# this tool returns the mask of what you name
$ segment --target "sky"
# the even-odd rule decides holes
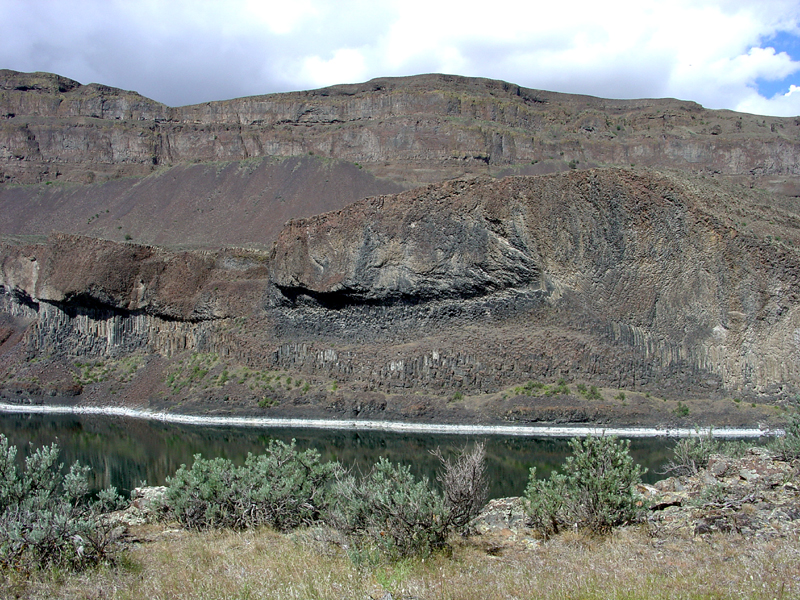
[[[614,98],[669,97],[695,101],[705,106],[773,116],[800,116],[800,0],[590,0],[548,1],[325,0],[0,0],[0,69],[54,72],[86,84],[94,82],[134,91],[172,106],[261,94],[318,88],[339,83],[354,83],[385,76],[402,76],[435,72],[500,79],[530,88]]]

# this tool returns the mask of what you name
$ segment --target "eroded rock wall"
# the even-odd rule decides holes
[[[764,205],[757,209],[750,191],[724,192],[712,182],[644,171],[601,169],[539,177],[469,178],[360,201],[341,210],[287,223],[270,254],[240,251],[180,252],[57,234],[41,245],[4,247],[1,275],[5,312],[31,320],[26,339],[31,350],[92,355],[150,352],[169,357],[185,351],[212,352],[252,366],[283,368],[353,383],[365,391],[463,390],[470,393],[493,392],[534,379],[570,378],[607,386],[709,396],[738,393],[782,398],[800,388],[799,232],[795,212]],[[781,236],[759,235],[762,225]]]
[[[439,181],[468,173],[498,173],[512,167],[524,175],[597,165],[670,167],[758,179],[774,176],[793,179],[800,174],[800,121],[705,110],[697,104],[672,100],[612,100],[532,90],[499,81],[439,75],[378,79],[362,84],[237,99],[176,108],[167,107],[135,94],[95,84],[84,86],[54,75],[0,71],[0,167],[4,179],[22,184],[59,179],[83,182],[145,174],[157,166],[272,156],[316,155],[356,162],[378,175],[411,185]]]
[[[742,233],[723,209],[711,213],[704,198],[672,179],[623,171],[599,170],[560,176],[458,181],[407,192],[396,197],[365,200],[338,212],[288,224],[275,246],[270,276],[287,301],[285,328],[310,334],[331,327],[331,321],[319,318],[319,305],[333,309],[335,323],[345,311],[360,313],[358,329],[366,339],[378,339],[381,329],[406,328],[429,332],[466,323],[479,326],[482,313],[488,329],[497,321],[515,320],[528,330],[539,322],[589,335],[600,349],[606,344],[624,346],[663,373],[682,364],[726,388],[763,390],[780,382],[798,382],[800,324],[798,310],[798,255],[791,242],[779,243]],[[387,320],[393,303],[405,306],[406,313]],[[441,314],[425,323],[424,315],[438,305]],[[413,303],[434,301],[417,309]],[[494,307],[504,316],[492,317]],[[452,297],[462,300],[447,307]]]

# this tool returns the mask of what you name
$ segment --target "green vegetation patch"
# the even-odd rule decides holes
[[[130,382],[136,372],[144,362],[144,358],[140,356],[129,356],[124,358],[99,360],[83,362],[78,361],[74,363],[78,373],[73,372],[73,380],[80,385],[87,385],[111,380],[126,383]]]
[[[548,385],[538,381],[531,380],[520,386],[514,387],[511,391],[510,395],[517,396],[531,396],[535,397],[544,396],[552,396],[561,394],[566,395],[572,393],[565,379],[561,378],[554,384]]]
[[[570,439],[572,455],[566,459],[562,473],[553,472],[548,480],[536,479],[536,468],[531,469],[529,483],[524,495],[527,509],[532,524],[545,538],[571,526],[585,528],[596,533],[608,533],[614,526],[637,521],[641,517],[643,505],[634,487],[640,483],[644,469],[634,462],[629,452],[630,440],[619,440],[615,437],[588,437]]]
[[[59,450],[55,444],[38,448],[26,459],[22,471],[16,459],[18,448],[10,445],[4,435],[0,433],[0,567],[6,567],[15,572],[30,572],[40,569],[82,569],[104,563],[114,563],[120,548],[119,537],[114,534],[114,525],[104,515],[121,507],[122,501],[114,487],[101,491],[94,500],[89,495],[89,467],[74,463],[67,472],[59,461]]]

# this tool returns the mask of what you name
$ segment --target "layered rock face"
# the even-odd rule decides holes
[[[152,247],[110,242],[55,233],[44,245],[3,247],[0,283],[3,313],[31,321],[26,341],[31,351],[48,353],[54,351],[79,356],[118,356],[137,351],[156,352],[171,355],[184,350],[223,351],[215,340],[224,338],[224,332],[214,338],[215,322],[227,323],[237,316],[246,315],[262,303],[268,277],[264,256],[246,251],[171,253]]]
[[[453,394],[492,399],[494,413],[535,420],[573,408],[516,402],[537,380],[573,382],[656,394],[665,398],[750,398],[772,402],[793,397],[800,389],[800,317],[798,313],[800,121],[713,111],[675,100],[614,101],[528,90],[501,82],[434,75],[172,108],[127,92],[48,75],[1,71],[0,81],[0,236],[0,386],[68,393],[98,383],[85,364],[146,356],[146,383],[122,376],[97,394],[127,390],[129,400],[179,404],[192,396],[217,407],[231,398],[288,411],[314,402],[339,415],[352,400],[356,414],[386,409],[386,398],[401,397],[412,417]],[[569,418],[602,419],[603,408],[580,406]],[[280,372],[285,380],[280,390],[265,382]],[[307,377],[305,390],[285,381]],[[229,385],[234,366],[242,369],[234,386]],[[200,382],[213,368],[214,383]],[[350,396],[333,393],[341,383]]]
[[[111,237],[115,232],[94,222],[109,207],[89,200],[98,195],[113,199],[123,196],[138,204],[147,199],[130,185],[97,190],[97,183],[169,171],[172,177],[193,179],[184,166],[198,163],[301,156],[349,161],[385,183],[357,186],[353,191],[338,183],[311,190],[319,205],[287,215],[289,219],[339,208],[366,195],[386,193],[470,174],[509,175],[537,174],[596,166],[657,166],[737,178],[755,186],[792,196],[800,193],[800,121],[706,110],[693,103],[670,100],[609,100],[526,89],[503,82],[441,75],[378,79],[362,84],[238,99],[173,109],[129,92],[95,84],[84,85],[55,75],[0,71],[0,183],[72,182],[96,186],[29,192],[10,207],[15,229],[0,223],[0,233],[49,234],[46,224],[26,216],[21,207],[35,198],[46,211],[68,202],[82,218],[68,221],[69,232]],[[232,183],[205,180],[204,185],[216,189],[201,209],[218,211],[245,198],[253,202],[265,199],[261,191]],[[179,234],[156,232],[137,239],[152,243],[179,243]],[[273,241],[276,230],[260,237],[245,230],[238,243]],[[289,192],[271,189],[263,177],[259,184],[268,188],[267,199],[295,200]],[[161,195],[161,185],[147,184],[149,194]],[[253,213],[233,222],[245,228]],[[217,230],[213,238],[231,243]]]
[[[674,166],[737,175],[798,175],[799,124],[795,119],[765,118],[704,109],[697,104],[672,100],[611,100],[533,90],[498,81],[441,75],[375,79],[364,84],[335,86],[318,90],[251,97],[172,109],[133,93],[94,84],[85,86],[54,75],[0,71],[0,113],[5,118],[0,135],[5,178],[20,182],[54,180],[57,176],[84,182],[91,173],[102,178],[145,173],[155,165],[309,154],[359,162],[377,174],[416,184],[470,172],[487,172],[489,166],[553,163],[542,168],[555,169],[559,163]]]
[[[7,312],[23,314],[37,323],[27,336],[30,347],[103,354],[146,350],[168,356],[187,349],[222,353],[252,364],[265,364],[357,382],[371,390],[461,389],[467,392],[493,392],[535,377],[560,377],[636,389],[713,395],[740,393],[776,398],[791,394],[800,386],[800,318],[797,213],[766,204],[755,212],[753,192],[740,187],[739,198],[708,182],[643,171],[593,170],[538,177],[468,178],[359,201],[342,210],[287,223],[270,254],[228,251],[171,253],[154,248],[59,235],[40,246],[7,246],[1,274]],[[239,318],[248,323],[245,329],[232,326]]]
[[[797,384],[800,329],[798,306],[798,256],[791,239],[779,243],[739,231],[734,198],[727,207],[711,205],[701,189],[693,190],[667,177],[600,170],[564,176],[457,181],[357,203],[339,212],[288,224],[276,244],[270,278],[299,311],[309,314],[295,320],[304,329],[325,329],[328,322],[315,322],[316,305],[360,314],[358,327],[349,327],[356,334],[369,326],[364,307],[380,306],[369,313],[380,322],[388,305],[412,305],[411,318],[428,310],[424,304],[452,304],[451,311],[463,314],[470,303],[477,323],[511,320],[528,329],[547,324],[595,338],[588,347],[603,348],[603,338],[648,357],[640,379],[647,380],[682,363],[698,374],[705,373],[725,388],[767,390],[779,382]],[[564,351],[557,342],[540,352],[558,357]],[[612,362],[592,369],[619,368]],[[476,353],[482,344],[478,339],[470,348]],[[636,379],[635,372],[620,377]]]

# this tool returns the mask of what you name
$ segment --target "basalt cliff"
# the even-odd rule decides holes
[[[433,75],[171,108],[131,93],[54,76],[0,71],[0,361],[0,396],[4,401],[114,403],[203,412],[487,422],[585,421],[639,424],[772,423],[800,391],[800,121],[707,110],[680,100],[609,100],[529,90],[501,82]]]

